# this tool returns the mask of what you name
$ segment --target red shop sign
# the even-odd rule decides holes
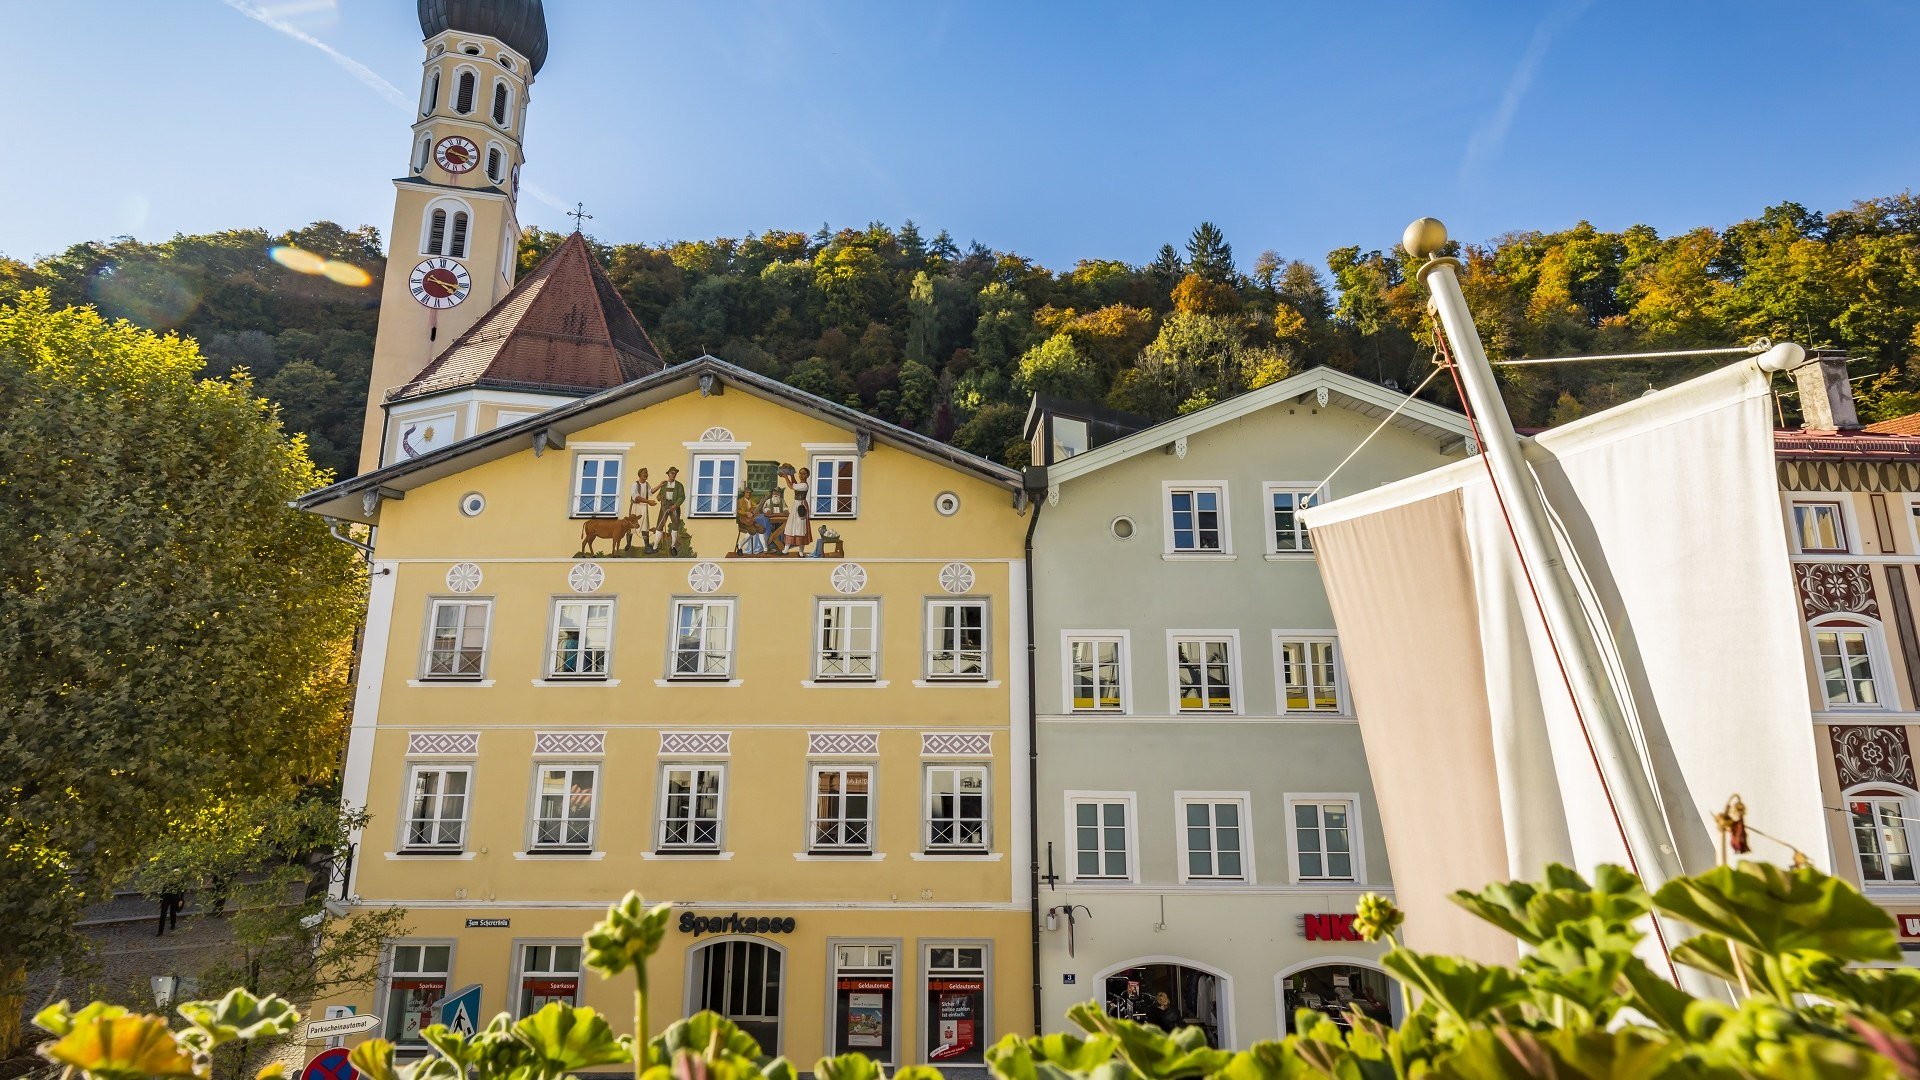
[[[892,979],[867,979],[843,978],[838,981],[838,988],[842,990],[861,991],[890,991],[893,987]]]
[[[1353,926],[1355,914],[1304,914],[1302,934],[1307,941],[1362,941],[1362,936]]]
[[[981,992],[984,988],[984,980],[974,979],[930,979],[927,984],[930,991],[960,992]]]
[[[1920,914],[1898,914],[1896,917],[1901,935],[1907,937],[1920,937]]]

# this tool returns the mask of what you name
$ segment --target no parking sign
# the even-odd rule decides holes
[[[359,1073],[349,1062],[349,1051],[344,1048],[330,1048],[317,1055],[306,1065],[301,1074],[301,1080],[359,1080]]]

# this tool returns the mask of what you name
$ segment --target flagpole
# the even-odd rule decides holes
[[[1581,714],[1606,793],[1613,805],[1630,858],[1649,893],[1686,872],[1652,779],[1636,749],[1629,712],[1608,672],[1603,652],[1552,528],[1542,493],[1532,474],[1474,324],[1457,276],[1458,261],[1440,254],[1448,242],[1445,227],[1436,219],[1424,218],[1409,225],[1402,240],[1409,255],[1426,261],[1416,274],[1431,294],[1431,305],[1451,346],[1465,395],[1477,421],[1480,447],[1506,508],[1514,541],[1577,710]]]

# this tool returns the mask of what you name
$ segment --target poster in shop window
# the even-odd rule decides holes
[[[890,978],[849,978],[838,979],[838,1044],[835,1049],[838,1053],[858,1051],[882,1061],[892,1061],[891,1041],[893,982]]]
[[[578,980],[573,978],[557,979],[527,978],[524,983],[523,1015],[531,1015],[550,1003],[556,1002],[570,1006],[576,1004]]]
[[[883,996],[876,993],[855,993],[849,995],[847,1022],[847,1043],[850,1047],[863,1048],[873,1048],[881,1045],[884,1033],[884,1014]]]
[[[434,1012],[447,987],[446,978],[422,979],[394,978],[391,985],[389,1016],[395,1042],[418,1041],[422,1029],[435,1023]]]
[[[929,1062],[980,1062],[984,1060],[978,1029],[983,1009],[984,981],[979,979],[936,979],[928,981]]]

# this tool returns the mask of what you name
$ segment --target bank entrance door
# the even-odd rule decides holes
[[[782,958],[780,951],[756,940],[726,940],[698,947],[691,956],[692,979],[690,1011],[711,1010],[730,1019],[759,1043],[764,1053],[770,1056],[780,1053],[780,1029]]]

